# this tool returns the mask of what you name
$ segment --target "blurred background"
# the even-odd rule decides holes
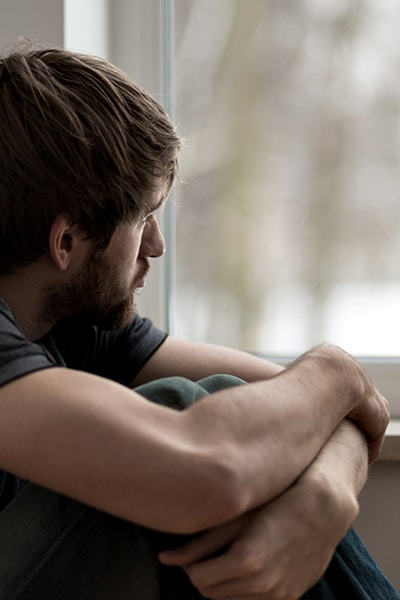
[[[400,2],[391,0],[212,0],[175,0],[175,57],[176,121],[186,141],[181,168],[183,183],[176,195],[176,335],[226,344],[269,354],[295,354],[320,341],[332,341],[359,355],[389,356],[400,355],[400,136],[400,35]]]

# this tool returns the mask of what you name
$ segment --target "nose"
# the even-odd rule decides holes
[[[162,256],[165,252],[166,249],[165,240],[160,228],[158,221],[155,215],[151,215],[148,219],[144,228],[139,254],[141,257],[152,258],[156,258]]]

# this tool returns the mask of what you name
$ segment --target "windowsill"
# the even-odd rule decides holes
[[[392,418],[389,424],[388,428],[386,432],[384,444],[379,458],[380,461],[395,461],[400,462],[400,418]]]

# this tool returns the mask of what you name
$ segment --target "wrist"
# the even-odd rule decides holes
[[[313,368],[319,369],[325,376],[330,378],[345,404],[344,403],[345,415],[357,408],[372,391],[373,386],[364,370],[354,358],[339,347],[327,344],[323,344],[312,349],[308,356],[313,364]]]
[[[309,386],[311,381],[314,390],[318,387],[318,403],[315,408],[321,412],[323,417],[322,422],[326,424],[328,415],[332,416],[331,431],[351,412],[356,410],[362,401],[363,393],[363,386],[356,361],[339,348],[325,344],[313,348],[301,356],[288,366],[287,372],[293,369],[297,374],[301,373],[301,380]]]

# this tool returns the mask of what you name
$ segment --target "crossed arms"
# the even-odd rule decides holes
[[[320,516],[312,523],[303,521],[297,529],[298,540],[312,524],[326,530],[325,542],[331,542],[330,554],[358,511],[356,497],[366,478],[366,441],[371,461],[378,454],[388,419],[387,403],[376,391],[361,367],[341,350],[328,347],[316,348],[280,374],[270,363],[232,351],[189,344],[169,339],[146,365],[135,384],[172,373],[195,379],[216,372],[229,372],[256,383],[215,393],[182,413],[149,403],[133,392],[108,380],[75,371],[55,368],[34,373],[4,386],[0,391],[0,417],[4,434],[0,439],[0,467],[108,512],[152,528],[179,533],[210,532],[179,554],[161,557],[165,562],[182,564],[202,592],[214,597],[236,597],[241,582],[247,598],[250,593],[246,576],[237,584],[227,584],[232,563],[227,552],[222,577],[220,565],[206,565],[205,557],[230,543],[250,536],[253,545],[259,540],[260,522],[268,522],[279,531],[278,523],[299,505],[299,498],[314,503],[313,510],[322,500],[336,514],[335,532],[330,532],[328,520]],[[328,558],[325,553],[322,564],[312,567],[303,586],[319,576]],[[338,497],[344,497],[343,506],[338,506]],[[339,448],[342,460],[336,457]]]
[[[194,585],[208,598],[238,599],[255,597],[261,600],[297,599],[317,581],[325,571],[337,545],[357,516],[359,508],[357,497],[367,478],[367,446],[365,437],[357,426],[345,419],[337,427],[315,458],[294,483],[275,499],[227,524],[213,529],[174,551],[161,553],[160,560],[166,564],[183,567]],[[255,381],[275,374],[280,371],[276,366],[255,360],[229,351],[226,356],[226,370]],[[365,399],[372,391],[369,381],[355,363],[348,365],[365,386]],[[179,353],[181,369],[193,368],[193,362],[187,365],[187,358],[194,355],[183,344]],[[224,350],[208,347],[206,372],[218,363],[216,354]],[[323,354],[318,358],[320,375],[326,376]],[[385,422],[386,401],[378,396],[383,408],[381,415]],[[343,377],[339,362],[334,369],[338,378]],[[382,421],[378,417],[374,436],[379,439],[378,428]],[[286,468],[279,459],[275,469]],[[335,401],[336,395],[332,388],[331,402]],[[311,375],[309,382],[311,388],[315,384]],[[293,453],[297,448],[289,441]],[[201,351],[197,347],[196,358]],[[346,362],[350,357],[342,355]],[[285,420],[292,419],[290,413]]]

